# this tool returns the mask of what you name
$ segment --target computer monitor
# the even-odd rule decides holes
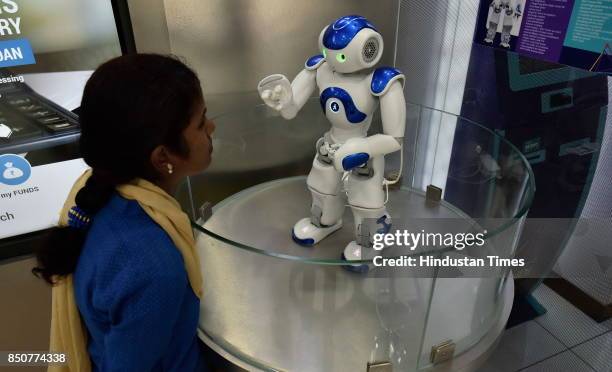
[[[26,253],[32,246],[32,240],[45,232],[40,231],[56,225],[58,213],[73,183],[87,167],[80,157],[77,141],[80,135],[78,112],[85,83],[98,65],[112,58],[135,50],[126,0],[0,0],[0,198],[4,217],[0,231],[0,258]]]
[[[522,56],[516,53],[506,52],[509,88],[514,92],[559,84],[576,81],[576,80],[595,76],[593,72],[579,69],[564,65]]]
[[[95,68],[105,61],[124,53],[135,51],[126,0],[0,0],[0,153],[23,153],[75,142],[79,135],[78,116],[72,112],[79,107],[84,85]]]

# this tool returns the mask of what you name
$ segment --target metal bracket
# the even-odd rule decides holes
[[[367,372],[391,372],[393,371],[393,367],[391,363],[389,362],[374,362],[372,363],[368,363],[367,366]]]
[[[205,201],[200,207],[198,211],[199,214],[199,218],[201,222],[202,223],[206,222],[211,216],[212,218],[213,210],[212,212],[213,205],[211,202]]]
[[[442,189],[436,186],[430,184],[430,185],[427,186],[426,193],[426,200],[429,202],[439,202],[441,201],[442,193]]]
[[[448,340],[436,345],[432,346],[430,357],[430,363],[436,364],[444,362],[448,360],[452,359],[455,349],[455,344],[452,340]]]

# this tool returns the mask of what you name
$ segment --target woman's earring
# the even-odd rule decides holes
[[[172,174],[173,172],[173,165],[169,163],[167,164],[168,174]]]

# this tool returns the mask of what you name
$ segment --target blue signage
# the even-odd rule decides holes
[[[4,184],[12,186],[23,184],[31,177],[31,164],[24,158],[14,154],[4,154],[0,156],[0,184]]]
[[[36,63],[34,55],[30,44],[27,39],[13,39],[15,40],[0,41],[0,67],[6,67],[32,64]]]

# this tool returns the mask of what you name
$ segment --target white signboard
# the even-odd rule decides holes
[[[21,156],[10,154],[2,154],[0,158],[0,239],[49,228],[57,225],[60,211],[72,186],[78,177],[88,168],[82,159],[78,159],[39,166],[33,167]]]

